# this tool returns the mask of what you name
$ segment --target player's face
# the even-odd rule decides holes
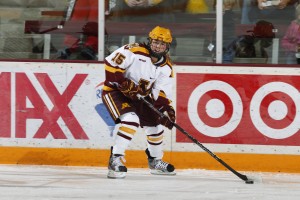
[[[162,53],[166,51],[167,47],[167,43],[164,42],[160,40],[155,40],[153,39],[150,46],[152,51],[154,51],[156,53]]]

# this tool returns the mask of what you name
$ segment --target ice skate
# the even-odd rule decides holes
[[[150,156],[150,153],[148,149],[145,150],[147,151],[145,151],[148,157],[148,164],[150,171],[151,174],[158,175],[176,175],[175,169],[173,165],[166,162],[161,159],[158,159]]]
[[[124,166],[125,160],[123,155],[113,154],[111,152],[111,155],[109,161],[108,168],[108,172],[107,176],[108,178],[119,179],[124,178],[126,177],[127,169],[125,165]]]

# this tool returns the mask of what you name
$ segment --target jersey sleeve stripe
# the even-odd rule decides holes
[[[105,70],[112,73],[120,72],[123,73],[125,72],[125,69],[118,68],[111,66],[110,66],[106,64],[105,66]]]

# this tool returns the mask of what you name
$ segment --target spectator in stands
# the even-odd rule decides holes
[[[223,0],[223,46],[227,46],[235,37],[235,14],[233,10],[234,6],[236,6],[236,0]]]
[[[110,19],[116,21],[123,21],[130,22],[128,21],[141,22],[173,22],[174,18],[172,14],[171,13],[172,3],[174,2],[167,0],[118,0],[120,1],[116,1],[115,7],[111,9],[111,15]]]
[[[250,22],[248,14],[251,6],[251,1],[247,0],[239,0],[239,2],[241,9],[241,24],[251,24],[251,22]]]
[[[215,13],[211,13],[213,17],[210,16],[210,11],[214,10],[208,5],[208,4],[206,0],[181,0],[181,4],[179,5],[181,8],[177,10],[176,18],[176,22],[185,23],[198,23],[202,21],[204,20],[202,19],[208,19],[211,17],[213,21],[215,17]],[[178,11],[183,14],[179,14],[178,16]]]
[[[237,0],[228,0],[230,1],[223,0],[223,5],[224,9],[229,10],[229,9],[233,9],[233,7],[237,4]],[[217,0],[214,0],[213,5],[214,9],[215,9],[217,2]]]
[[[187,3],[186,8],[186,12],[192,14],[207,13],[209,12],[209,8],[205,0],[188,0]]]
[[[174,2],[169,0],[116,0],[115,5],[111,10],[110,15],[105,19],[108,21],[134,22],[151,23],[155,22],[157,24],[175,22],[174,14],[172,13],[173,7]],[[119,47],[125,44],[122,43],[123,37],[122,35],[114,36],[109,35],[108,31],[108,41],[109,51],[111,52],[115,50]],[[171,53],[173,50],[176,45],[176,39],[174,39],[171,49]],[[136,42],[145,42],[147,38],[142,37]]]
[[[299,59],[300,57],[298,57],[300,52],[300,3],[296,8],[296,17],[290,24],[284,36],[281,41],[281,44],[284,49],[285,49],[286,53],[286,63],[289,64],[297,64],[297,59],[299,65]]]
[[[82,30],[78,33],[80,33],[80,37],[74,38],[70,34],[70,37],[66,37],[65,40],[65,45],[68,45],[67,42],[74,41],[73,44],[68,44],[71,46],[67,46],[63,49],[58,51],[58,59],[79,60],[96,60],[97,58],[98,46],[98,23],[96,22],[87,22],[87,23],[83,25]]]
[[[237,2],[235,1],[237,0],[223,0],[223,47],[227,46],[227,45],[235,39],[235,17],[236,17],[234,12],[233,9]],[[209,44],[212,47],[211,45],[216,46],[216,26]],[[214,9],[216,5],[216,0],[214,3]],[[214,49],[208,49],[211,51]],[[214,52],[213,55],[214,57]]]
[[[76,22],[85,22],[83,23],[90,22],[97,22],[98,20],[98,1],[96,0],[75,0],[74,5],[69,5],[69,9],[67,15],[66,20]],[[65,40],[65,44],[69,45],[68,46],[73,44],[77,39],[78,38],[73,38],[73,40],[72,42],[70,38],[66,38]]]
[[[66,35],[64,39],[64,48],[58,51],[58,59],[70,59],[89,60],[93,60],[97,59],[98,45],[98,0],[76,0],[73,5],[71,0],[69,8],[67,15],[67,21],[78,22],[78,31],[73,34],[75,35]]]
[[[244,58],[264,58],[268,59],[268,55],[265,49],[270,46],[272,45],[273,38],[275,37],[274,28],[273,24],[267,21],[261,20],[255,24],[253,31],[248,31],[253,33],[250,35],[243,35],[239,36],[227,46],[224,48],[223,55],[223,63],[232,63],[235,57]]]
[[[248,15],[250,22],[254,24],[258,20],[263,19],[275,24],[282,22],[284,22],[283,23],[292,21],[294,18],[295,5],[300,1],[298,0],[272,0],[274,1],[266,0],[252,0]]]

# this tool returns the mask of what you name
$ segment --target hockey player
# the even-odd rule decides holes
[[[108,166],[108,178],[125,178],[127,169],[124,163],[124,158],[125,152],[139,126],[143,128],[147,136],[147,148],[145,151],[148,158],[148,165],[152,174],[160,174],[175,175],[174,166],[162,160],[163,154],[162,147],[164,130],[163,126],[172,129],[175,118],[175,111],[171,105],[172,81],[173,77],[172,66],[168,53],[172,40],[172,36],[169,29],[157,26],[149,34],[148,43],[138,43],[126,45],[114,51],[112,54],[105,58],[105,66],[106,78],[102,92],[103,101],[116,123],[121,123],[116,135],[114,143],[111,149],[111,154]],[[152,102],[154,106],[162,112],[166,112],[169,117],[161,118],[138,99],[137,94],[144,96],[147,100]]]

